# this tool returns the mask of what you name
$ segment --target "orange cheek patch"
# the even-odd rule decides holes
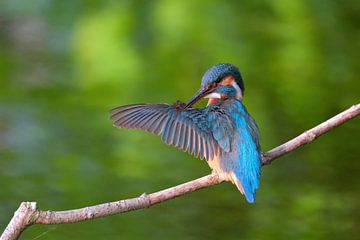
[[[217,98],[210,98],[207,104],[208,105],[215,103],[221,100]]]
[[[228,85],[231,85],[234,81],[234,77],[232,76],[228,76],[224,78],[220,83],[220,85],[226,85],[224,86]]]

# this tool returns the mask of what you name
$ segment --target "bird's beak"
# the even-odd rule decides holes
[[[204,86],[200,88],[194,95],[186,104],[184,107],[184,109],[186,109],[190,107],[200,100],[202,98],[214,91],[217,88],[212,88],[204,87]]]

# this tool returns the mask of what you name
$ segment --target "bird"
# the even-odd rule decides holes
[[[110,111],[110,116],[116,128],[141,129],[160,136],[165,144],[172,145],[201,159],[205,158],[212,171],[216,173],[222,181],[229,181],[236,185],[237,189],[245,196],[247,202],[252,203],[256,201],[256,190],[258,190],[261,165],[261,150],[259,140],[259,129],[255,121],[249,113],[243,103],[243,99],[245,87],[240,71],[235,65],[228,63],[222,63],[213,66],[206,71],[202,78],[200,88],[187,103],[178,101],[173,104],[160,103],[156,104],[134,104],[116,107]],[[192,106],[202,98],[207,98],[208,102],[205,108],[197,108]]]

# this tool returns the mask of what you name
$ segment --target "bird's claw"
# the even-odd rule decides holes
[[[185,108],[186,104],[178,100],[179,101],[176,101],[174,105],[176,109],[183,110]]]

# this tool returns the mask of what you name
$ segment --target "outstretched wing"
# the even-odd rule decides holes
[[[231,143],[230,139],[234,130],[232,122],[226,112],[217,106],[199,109],[195,108],[191,108],[183,110],[178,108],[174,105],[160,104],[135,104],[117,107],[111,110],[111,118],[114,122],[114,125],[119,128],[132,128],[141,129],[161,136],[162,140],[168,145],[172,145],[197,157],[204,158],[208,160],[219,154],[219,150],[229,152],[231,148]]]

